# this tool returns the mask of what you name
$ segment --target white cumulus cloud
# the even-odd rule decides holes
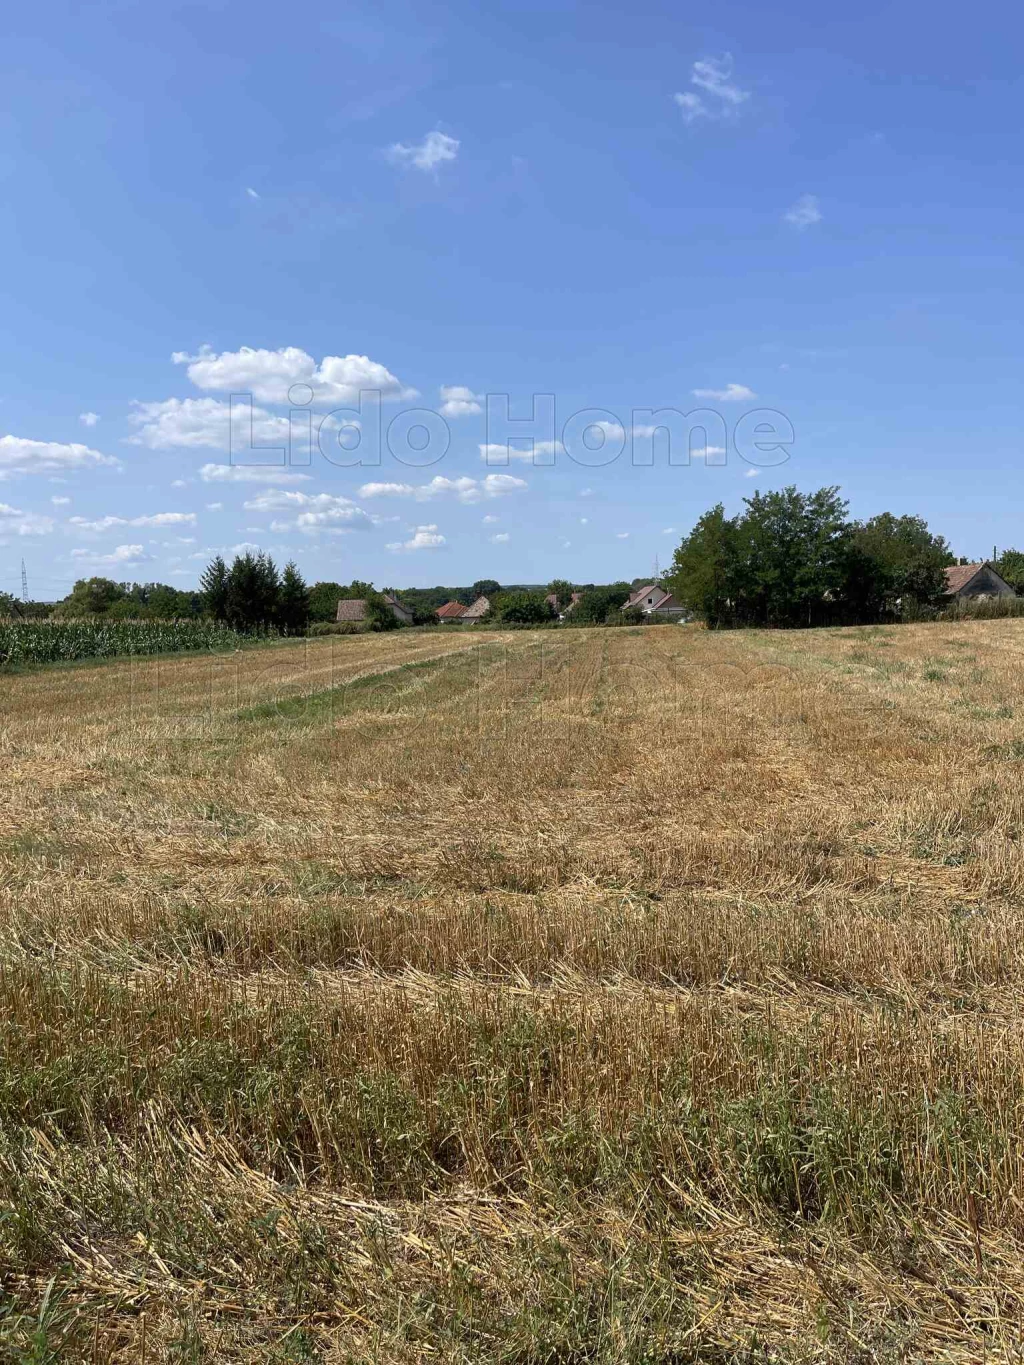
[[[415,527],[413,534],[409,540],[393,542],[386,544],[388,549],[395,552],[411,552],[426,549],[435,549],[446,544],[445,536],[439,532],[436,523]]]
[[[153,402],[134,402],[129,421],[138,430],[126,439],[128,443],[156,450],[175,448],[208,448],[228,450],[231,446],[230,403],[212,398],[170,399]],[[287,418],[275,416],[253,405],[251,437],[254,444],[286,446],[289,436],[289,424]],[[246,414],[241,408],[243,422]],[[250,437],[247,428],[244,437]]]
[[[440,164],[456,160],[460,145],[459,140],[434,129],[426,135],[419,144],[393,143],[388,150],[388,156],[396,164],[411,166],[426,172],[434,171]]]
[[[99,415],[91,411],[87,411],[79,414],[79,419],[82,424],[90,428],[95,426],[100,420]]]
[[[491,543],[496,544],[504,544],[510,542],[510,537],[509,533],[498,533],[491,536],[490,539]]]
[[[454,385],[450,386],[441,386],[440,391],[442,402],[440,409],[441,415],[452,418],[462,416],[478,414],[482,412],[480,397],[464,386]]]
[[[195,356],[176,351],[172,357],[173,363],[186,365],[188,377],[197,388],[210,392],[248,393],[260,401],[281,404],[289,403],[288,390],[295,384],[309,385],[318,401],[342,405],[357,402],[361,390],[376,391],[385,399],[409,399],[417,396],[417,391],[405,386],[383,365],[364,355],[327,355],[319,363],[301,348],[287,347],[271,350],[243,346],[237,351],[218,354],[204,346]]]
[[[12,474],[60,474],[103,466],[117,467],[119,461],[83,444],[51,442],[16,437],[8,434],[0,437],[0,480]]]

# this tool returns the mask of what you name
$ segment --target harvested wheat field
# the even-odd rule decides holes
[[[0,1357],[29,1360],[431,1362],[1021,1361],[1024,1336],[1024,867],[1024,620],[797,633],[711,633],[685,628],[362,636],[270,646],[223,658],[187,657],[43,671],[0,679]]]

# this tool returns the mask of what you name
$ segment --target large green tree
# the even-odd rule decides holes
[[[703,514],[691,532],[675,551],[672,566],[663,584],[681,604],[713,628],[729,624],[733,615],[738,565],[738,536],[735,522],[725,517],[724,506],[720,503]]]
[[[810,625],[830,618],[831,605],[842,593],[849,533],[845,504],[836,487],[827,487],[810,494],[801,494],[794,485],[765,494],[757,493],[745,501],[745,513],[736,521],[737,553],[734,592],[738,615],[747,624],[774,626]]]
[[[71,616],[94,615],[103,614],[116,602],[127,596],[127,586],[102,577],[93,577],[76,581],[71,592],[60,605],[60,615]]]
[[[282,574],[277,603],[277,624],[286,635],[297,635],[302,633],[308,625],[310,616],[310,593],[304,580],[293,561],[288,561]]]
[[[222,556],[218,554],[205,569],[199,580],[199,586],[207,612],[217,621],[222,622],[227,621],[228,607],[228,569]]]
[[[234,629],[244,631],[262,629],[275,624],[280,586],[279,575],[272,559],[262,552],[254,554],[247,551],[235,558],[228,573],[227,598],[227,619]]]
[[[845,595],[853,617],[865,621],[923,606],[933,606],[941,599],[945,586],[944,569],[955,561],[945,538],[931,532],[923,518],[908,515],[898,516],[887,512],[851,526],[846,571]]]

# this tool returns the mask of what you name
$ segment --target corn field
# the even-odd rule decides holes
[[[62,621],[0,621],[0,665],[41,664],[125,655],[142,655],[228,648],[241,638],[223,627],[205,620],[107,622],[97,619]]]
[[[625,629],[360,635],[279,644],[222,657],[142,658],[0,678],[0,1360],[443,1362],[524,1365],[713,1362],[1015,1362],[1024,1358],[1024,621],[1009,619],[792,633]]]

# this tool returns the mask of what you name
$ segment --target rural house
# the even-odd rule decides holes
[[[1017,596],[1015,590],[994,568],[989,562],[953,566],[945,569],[946,586],[944,595],[951,600],[962,600]]]
[[[366,621],[367,607],[366,599],[350,599],[340,599],[337,609],[336,622],[361,623]],[[398,619],[405,624],[412,624],[413,618],[412,614],[392,593],[385,593],[382,598]]]
[[[391,608],[398,619],[407,625],[413,624],[414,619],[412,611],[401,602],[397,598],[393,593],[386,592],[383,595],[384,600]]]
[[[664,588],[657,584],[649,584],[633,591],[620,610],[640,610],[644,615],[670,619],[679,619],[686,615],[685,610]]]
[[[573,610],[584,594],[580,591],[573,591],[570,599],[563,609],[559,611],[559,619],[564,620]]]
[[[486,596],[480,595],[464,612],[461,618],[462,623],[469,624],[475,624],[482,620],[490,608],[491,604]]]
[[[467,609],[463,603],[456,601],[450,601],[437,608],[435,614],[441,624],[460,622],[465,615]]]

